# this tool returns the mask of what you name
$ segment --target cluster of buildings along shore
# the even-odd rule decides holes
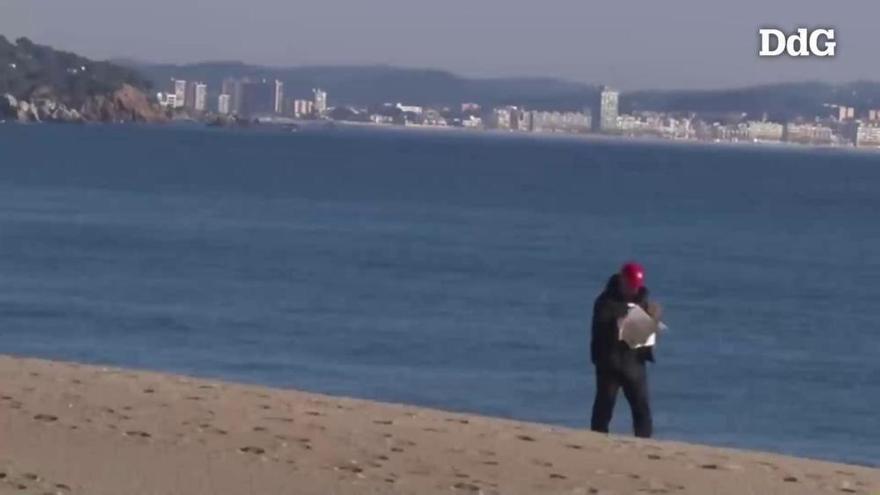
[[[157,94],[159,103],[173,113],[198,118],[211,114],[264,123],[286,123],[294,119],[306,119],[357,122],[368,124],[434,128],[456,127],[475,130],[490,129],[514,132],[588,134],[593,133],[631,137],[648,137],[709,142],[752,143],[790,143],[819,146],[835,146],[880,147],[880,109],[870,109],[857,116],[854,107],[829,104],[827,117],[787,122],[748,119],[745,114],[721,116],[713,119],[691,113],[686,115],[647,111],[619,114],[619,92],[604,86],[588,109],[572,111],[552,111],[510,106],[487,108],[475,103],[462,103],[457,107],[434,108],[400,103],[387,103],[370,107],[328,106],[328,92],[315,88],[308,96],[292,97],[285,94],[284,83],[278,80],[242,78],[224,79],[220,92],[212,95],[210,108],[207,83],[172,79],[169,91]]]

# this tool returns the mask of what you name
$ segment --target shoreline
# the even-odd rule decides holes
[[[848,153],[874,155],[880,153],[880,147],[867,147],[843,146],[764,141],[755,142],[707,141],[688,139],[668,139],[650,136],[630,136],[587,133],[583,134],[540,132],[524,132],[490,129],[472,129],[453,127],[425,126],[410,126],[347,121],[335,121],[297,120],[296,124],[305,126],[305,132],[321,131],[332,132],[333,128],[367,130],[383,133],[400,133],[434,135],[452,135],[476,138],[487,137],[531,140],[549,142],[555,141],[575,143],[613,143],[640,146],[671,146],[696,147],[710,149],[764,151],[784,151],[810,154],[815,153]],[[125,125],[139,127],[144,126],[162,128],[217,129],[250,131],[276,131],[287,134],[291,133],[284,127],[291,124],[262,123],[245,126],[211,126],[201,120],[182,120],[159,123],[139,122],[113,123],[109,122],[83,122],[76,125],[95,126],[114,126]],[[0,120],[0,125],[70,125],[66,123],[48,122],[21,122]]]
[[[36,489],[38,493],[106,494],[115,493],[290,493],[293,486],[296,493],[469,493],[500,494],[535,493],[596,494],[651,493],[735,494],[748,493],[880,493],[880,469],[748,451],[599,434],[566,428],[401,405],[150,372],[0,355],[0,474],[0,495]]]

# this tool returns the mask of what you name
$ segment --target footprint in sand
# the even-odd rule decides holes
[[[334,467],[334,470],[339,471],[347,472],[353,474],[359,474],[363,473],[364,469],[357,465],[356,461],[352,461],[348,464],[345,464]]]
[[[38,421],[47,422],[54,422],[58,420],[58,417],[53,415],[47,414],[37,414],[32,418]]]
[[[379,425],[392,425],[394,421],[390,420],[379,419],[377,420],[373,420],[373,423]]]
[[[287,417],[264,417],[264,419],[272,421],[275,421],[287,423],[292,423],[295,421],[291,418]]]
[[[799,480],[796,476],[788,475],[790,476],[785,476],[783,479],[784,482],[793,483],[795,483],[799,481]]]
[[[321,412],[315,411],[306,411],[305,414],[307,415],[316,417],[325,416],[325,414]]]
[[[255,432],[265,432],[269,429],[263,426],[255,426],[251,429]]]
[[[535,442],[536,440],[535,438],[528,435],[518,435],[515,437],[519,440],[529,442]]]
[[[576,450],[582,450],[585,448],[581,445],[575,444],[565,444],[566,448]]]
[[[143,431],[136,430],[132,430],[130,431],[126,431],[125,434],[126,436],[135,437],[146,439],[151,438],[151,434],[148,433]]]
[[[564,475],[557,473],[551,473],[549,476],[550,479],[564,480],[568,478]]]
[[[299,438],[295,440],[302,446],[300,447],[304,448],[306,450],[312,450],[311,439],[303,437],[304,438]]]
[[[257,455],[261,455],[265,453],[265,449],[261,448],[262,447],[251,446],[247,446],[239,449],[239,452],[249,454]]]
[[[468,424],[471,422],[470,421],[466,419],[452,418],[446,418],[445,420],[446,422],[450,422],[462,424]]]
[[[480,487],[472,483],[464,482],[458,482],[451,487],[456,490],[462,491],[473,492],[480,492]]]

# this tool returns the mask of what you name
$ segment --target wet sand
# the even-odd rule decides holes
[[[880,470],[752,452],[594,434],[590,432],[419,408],[154,373],[0,356],[0,495],[13,494],[307,494],[627,494],[644,493],[743,495],[837,493],[880,494]]]

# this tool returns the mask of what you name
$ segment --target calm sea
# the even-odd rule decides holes
[[[0,352],[144,368],[459,410],[578,427],[587,425],[594,384],[587,346],[592,300],[615,268],[630,257],[647,265],[649,286],[665,308],[670,331],[659,343],[657,363],[650,371],[658,437],[880,465],[880,222],[880,155],[767,148],[733,148],[346,129],[295,133],[176,128],[25,126],[0,125]],[[629,410],[621,396],[613,428],[629,434]]]

